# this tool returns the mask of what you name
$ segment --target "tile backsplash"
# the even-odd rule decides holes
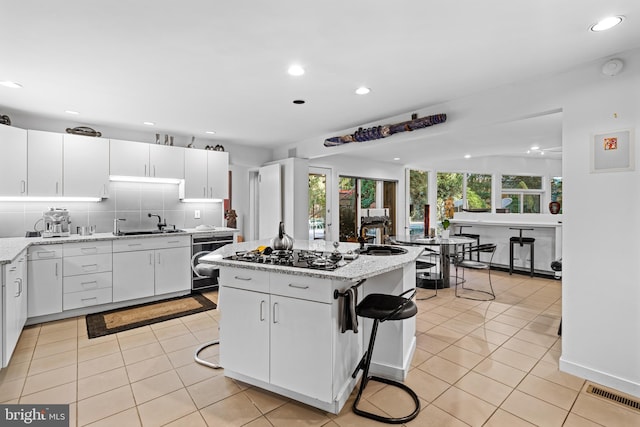
[[[120,230],[151,229],[157,225],[157,217],[148,218],[148,213],[159,215],[170,225],[174,225],[178,228],[192,228],[202,224],[223,226],[223,206],[221,202],[209,203],[183,203],[178,198],[178,185],[170,184],[110,182],[110,197],[99,202],[0,202],[0,237],[24,237],[27,230],[43,230],[42,213],[50,207],[67,208],[71,219],[70,229],[73,235],[79,226],[95,225],[98,233],[113,231],[113,219],[125,217],[126,221],[120,223]],[[194,219],[196,209],[200,211],[200,219]]]

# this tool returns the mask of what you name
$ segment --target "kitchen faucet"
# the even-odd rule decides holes
[[[115,218],[114,221],[113,234],[117,236],[118,235],[120,234],[119,226],[119,222],[122,221],[126,221],[126,219],[124,218]]]
[[[161,217],[162,216],[149,213],[148,212],[148,216],[149,218],[153,217],[157,217],[158,218],[158,222],[157,224],[158,230],[162,231],[167,225],[166,222],[167,221],[163,222]]]

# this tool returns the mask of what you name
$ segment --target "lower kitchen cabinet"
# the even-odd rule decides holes
[[[337,331],[332,297],[324,298],[333,292],[332,282],[328,280],[229,268],[222,268],[220,279],[220,308],[221,312],[220,343],[220,361],[226,372],[236,372],[248,377],[325,402],[333,401],[333,384],[342,381],[334,376],[333,367],[334,335]],[[261,289],[269,289],[268,293],[255,291]],[[278,295],[273,292],[290,295]]]
[[[220,359],[221,364],[226,369],[243,373],[264,382],[269,382],[269,359],[270,298],[269,294],[222,286],[219,292],[219,299],[224,310],[223,320],[225,327],[220,329],[220,340],[221,344]]]
[[[14,351],[27,318],[28,303],[27,276],[27,251],[25,250],[11,263],[4,266],[2,274],[2,312],[1,333],[2,359],[2,367],[6,367]]]
[[[28,249],[28,317],[34,317],[58,313],[62,312],[63,291],[62,248],[62,244],[55,244],[53,245],[41,245],[33,246]]]
[[[63,244],[63,310],[68,310],[99,305],[112,302],[112,244],[109,240],[99,242],[90,242],[68,243]]]
[[[113,257],[113,301],[115,302],[147,297],[175,292],[190,290],[191,279],[190,260],[191,253],[189,236],[177,236],[169,238],[155,238],[131,239],[114,242]]]

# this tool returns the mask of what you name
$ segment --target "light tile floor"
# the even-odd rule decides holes
[[[367,426],[379,423],[354,415],[351,410],[353,395],[339,415],[330,414],[224,377],[222,370],[214,370],[194,363],[193,354],[198,345],[216,338],[219,311],[202,313],[91,340],[87,336],[84,317],[26,327],[9,367],[0,372],[0,403],[70,403],[71,425],[112,426],[276,426]],[[451,289],[440,290],[436,298],[418,301],[417,348],[407,382],[421,398],[422,410],[410,426],[632,426],[640,425],[640,413],[586,393],[586,381],[557,370],[562,341],[556,335],[561,313],[561,281],[495,272],[493,276],[497,299],[491,303],[455,298]],[[396,389],[370,382],[362,402],[364,408],[398,416],[410,406],[408,398]],[[486,283],[486,272],[467,272],[468,283]],[[206,359],[215,360],[218,347],[212,347],[201,353]],[[426,298],[433,290],[419,289],[418,298]],[[215,301],[217,292],[209,295]]]

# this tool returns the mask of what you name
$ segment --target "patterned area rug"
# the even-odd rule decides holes
[[[87,315],[86,319],[88,338],[94,338],[172,319],[217,308],[215,303],[200,294],[192,294],[184,296],[148,303]]]

